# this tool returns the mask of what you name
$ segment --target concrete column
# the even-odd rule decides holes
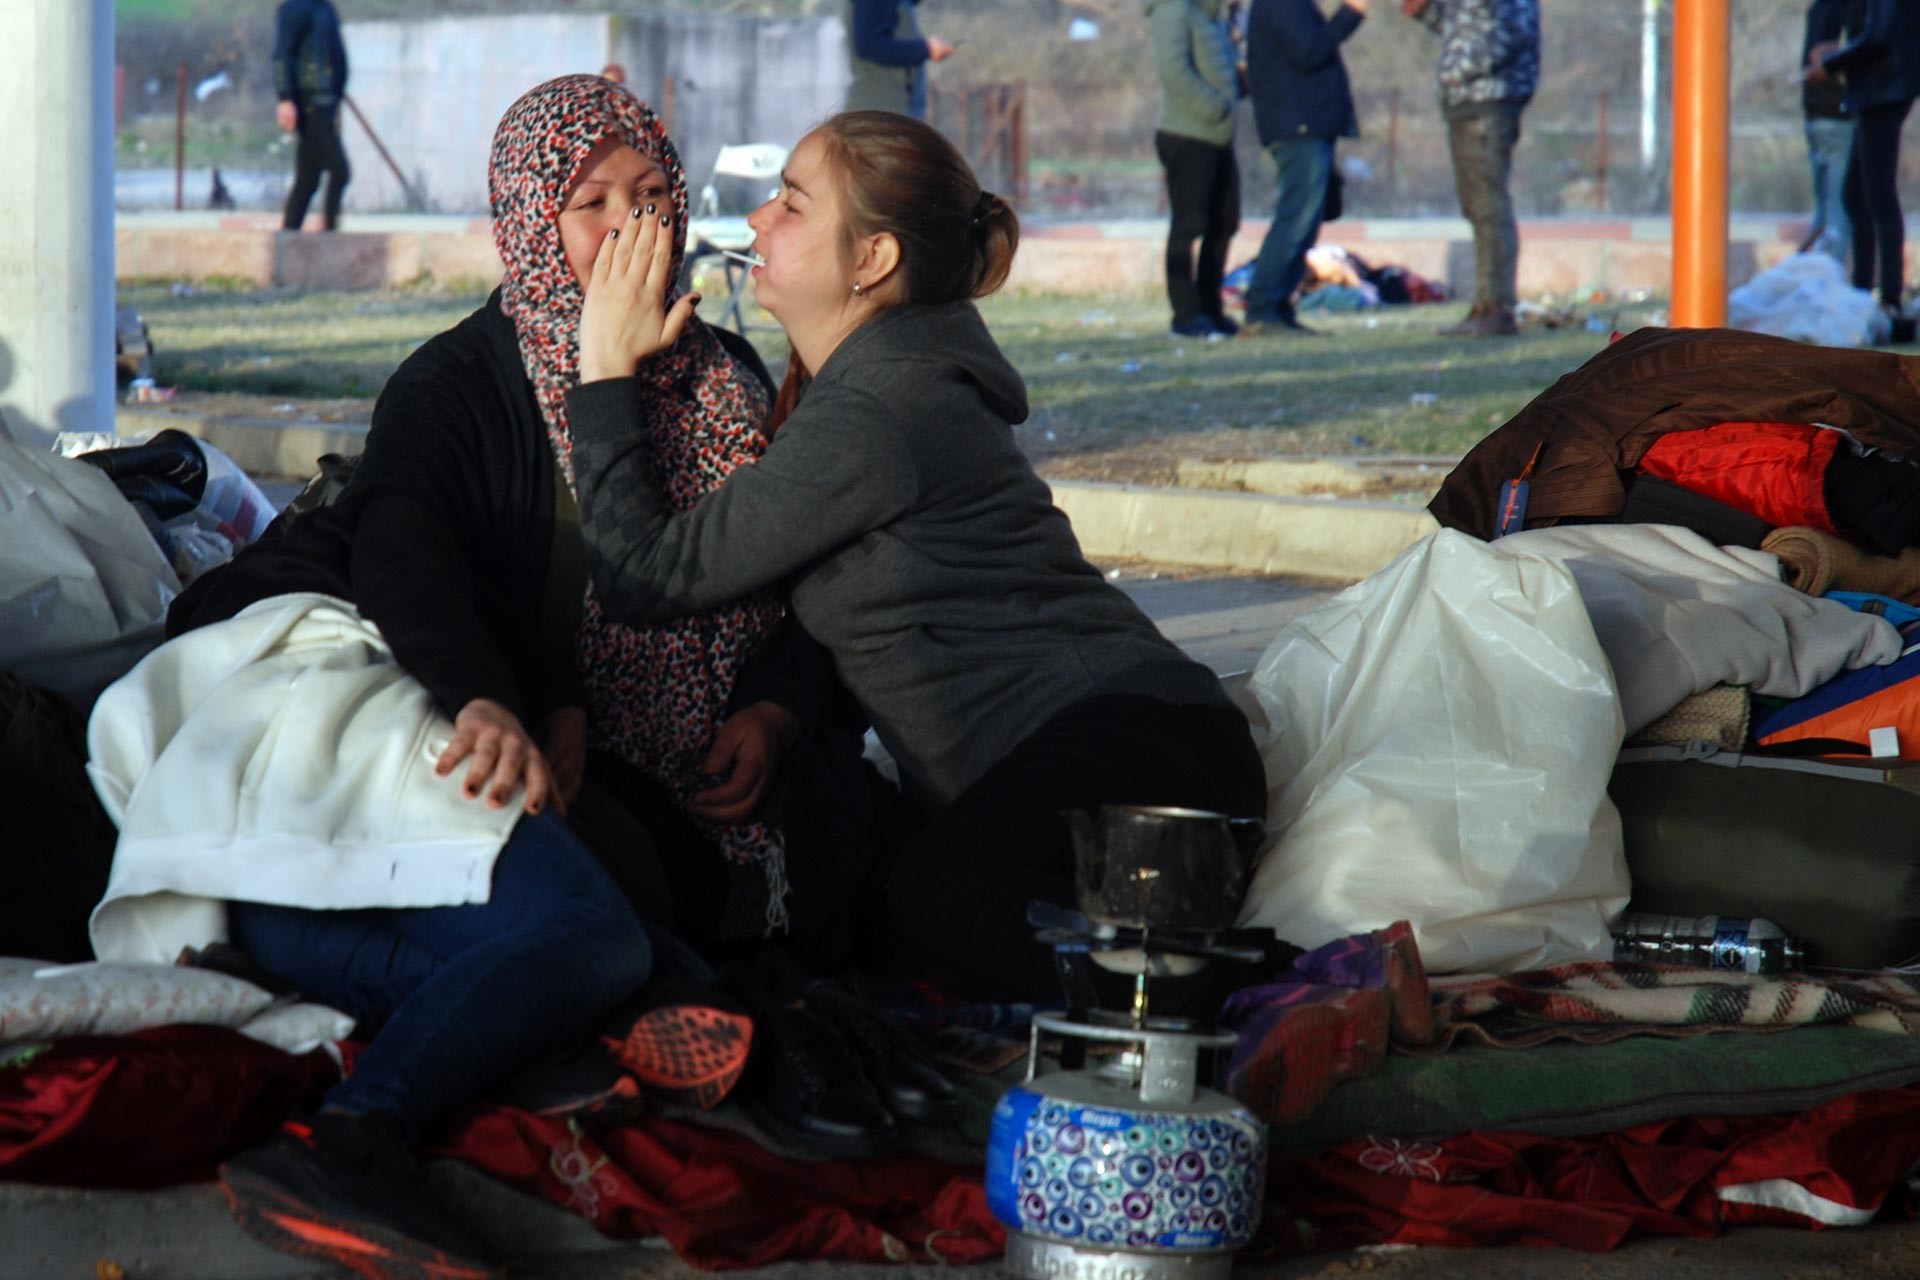
[[[15,439],[42,443],[56,430],[112,430],[114,421],[113,0],[0,0],[0,122],[0,270],[0,418]]]

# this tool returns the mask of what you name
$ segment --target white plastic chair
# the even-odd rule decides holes
[[[689,230],[693,246],[688,265],[724,250],[744,251],[751,245],[753,233],[746,223],[746,213],[776,192],[790,150],[771,142],[724,145],[718,152],[708,182],[703,186]],[[728,293],[719,321],[744,335],[749,327],[741,310],[749,277],[747,266],[735,258],[722,258]],[[747,209],[722,210],[720,181],[732,178],[754,183]]]

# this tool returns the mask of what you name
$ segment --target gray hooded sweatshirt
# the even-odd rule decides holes
[[[849,336],[830,357],[758,463],[743,467],[688,512],[672,513],[655,487],[649,437],[636,427],[640,386],[633,378],[584,384],[569,399],[575,471],[592,576],[603,610],[624,622],[647,622],[698,611],[770,586],[785,586],[800,622],[832,652],[840,678],[866,711],[912,794],[938,805],[950,801],[1056,712],[1097,693],[1138,693],[1179,703],[1230,707],[1214,675],[1164,638],[1138,608],[1084,559],[1069,523],[1014,441],[1011,425],[1027,417],[1026,389],[970,302],[886,311]]]

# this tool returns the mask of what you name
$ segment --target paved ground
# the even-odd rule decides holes
[[[1641,1241],[1604,1256],[1534,1249],[1368,1251],[1243,1264],[1235,1273],[1244,1280],[1286,1280],[1363,1275],[1390,1280],[1540,1280],[1662,1280],[1674,1276],[1732,1280],[1780,1278],[1898,1280],[1920,1277],[1920,1225],[1890,1224],[1851,1231],[1742,1230],[1712,1241]],[[255,1245],[232,1224],[214,1187],[195,1186],[150,1193],[89,1193],[0,1184],[0,1280],[77,1280],[114,1274],[100,1265],[113,1261],[130,1280],[320,1280],[338,1273]],[[1177,642],[1224,674],[1249,669],[1282,623],[1330,596],[1332,586],[1279,579],[1217,576],[1132,563],[1114,568],[1115,578]],[[695,1273],[655,1242],[611,1242],[562,1210],[526,1199],[458,1166],[442,1165],[435,1172],[507,1255],[520,1260],[512,1274],[525,1280],[681,1280]],[[863,1280],[872,1274],[927,1280],[949,1269],[928,1265],[875,1268],[795,1263],[755,1271],[760,1280]]]
[[[318,1280],[335,1272],[255,1245],[233,1226],[214,1187],[194,1186],[149,1193],[89,1193],[0,1184],[0,1280],[56,1280],[113,1277],[112,1263],[130,1280]],[[1534,1280],[1546,1277],[1578,1277],[1582,1280],[1663,1280],[1670,1276],[1759,1280],[1775,1277],[1894,1279],[1920,1277],[1920,1225],[1886,1224],[1860,1230],[1823,1232],[1748,1229],[1710,1241],[1642,1241],[1603,1256],[1537,1249],[1372,1251],[1242,1264],[1236,1275],[1263,1280],[1362,1275],[1420,1280]],[[1183,647],[1224,675],[1249,670],[1283,622],[1329,597],[1338,586],[1301,580],[1221,574],[1132,562],[1112,566],[1111,575]],[[513,1273],[528,1280],[679,1280],[693,1272],[655,1242],[607,1242],[573,1215],[515,1194],[462,1167],[442,1164],[435,1170],[507,1256],[520,1260]],[[774,1266],[755,1273],[766,1280],[856,1280],[874,1269],[815,1264]],[[886,1274],[928,1280],[943,1267],[909,1265],[887,1269]],[[267,489],[276,503],[289,497],[295,486],[275,481]]]

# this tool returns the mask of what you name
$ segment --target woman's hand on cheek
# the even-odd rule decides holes
[[[700,301],[697,294],[684,295],[669,309],[664,301],[672,285],[673,236],[668,215],[656,214],[652,205],[637,210],[617,233],[610,233],[599,248],[586,289],[580,328],[580,369],[582,382],[631,376],[642,361],[674,345]]]

